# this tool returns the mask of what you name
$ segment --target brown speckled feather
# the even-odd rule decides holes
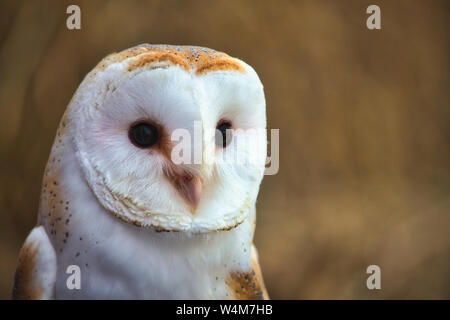
[[[211,71],[224,70],[233,70],[245,73],[245,67],[237,60],[224,53],[211,49],[193,46],[150,45],[144,44],[116,53],[110,54],[98,64],[94,70],[99,71],[105,70],[111,63],[117,63],[129,58],[135,58],[128,67],[128,72],[138,69],[156,62],[166,62],[172,65],[179,65],[188,72],[192,70],[198,75],[204,75]],[[92,73],[94,77],[96,72]]]
[[[252,270],[248,272],[231,272],[228,276],[227,283],[230,293],[235,299],[242,300],[268,300],[269,298],[267,291],[265,287],[261,271],[259,264],[256,248],[252,245],[251,255],[252,261]]]
[[[34,299],[40,299],[42,295],[42,288],[38,286],[34,283],[33,278],[35,271],[37,255],[39,251],[39,245],[34,243],[26,243],[22,248],[19,255],[18,265],[16,270],[14,282],[13,293],[13,299],[25,300]]]
[[[54,287],[56,279],[56,257],[55,252],[43,227],[39,226],[34,228],[26,240],[19,254],[18,263],[15,275],[12,298],[20,300],[41,299],[51,299],[54,295]]]

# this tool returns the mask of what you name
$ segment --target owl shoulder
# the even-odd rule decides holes
[[[259,263],[257,251],[254,245],[252,243],[251,250],[251,257],[252,267],[250,271],[244,272],[241,271],[237,272],[231,272],[228,276],[227,283],[228,289],[230,293],[235,299],[240,300],[268,300],[269,298],[263,279]]]
[[[46,233],[45,229],[41,226],[37,226],[31,232],[27,238],[19,254],[18,262],[14,280],[13,292],[12,297],[19,300],[26,299],[50,299],[54,298],[54,287],[56,280],[56,269],[57,267],[55,251]]]

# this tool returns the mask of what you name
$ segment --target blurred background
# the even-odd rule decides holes
[[[450,298],[450,130],[449,51],[450,1],[273,1],[39,1],[0,0],[0,299],[10,297],[17,256],[24,239],[35,224],[42,176],[59,120],[77,87],[85,75],[105,55],[142,43],[190,44],[214,48],[244,60],[256,69],[265,87],[269,128],[280,128],[280,168],[277,175],[264,177],[257,205],[258,223],[255,238],[269,295],[276,299],[363,299]],[[376,3],[381,7],[381,30],[366,29],[366,7]],[[71,3],[81,7],[81,30],[68,30],[66,8]],[[381,267],[381,290],[368,290],[366,268],[373,263]]]

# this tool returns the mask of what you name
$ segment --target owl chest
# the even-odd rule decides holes
[[[160,255],[149,256],[141,253],[139,257],[124,259],[116,256],[120,253],[115,253],[99,251],[95,254],[89,255],[79,261],[80,275],[80,288],[71,287],[73,271],[67,273],[69,266],[73,266],[73,259],[62,257],[57,286],[57,292],[58,298],[109,299],[198,299],[219,298],[226,295],[225,283],[218,278],[223,278],[224,272],[218,268],[204,268],[206,262],[201,264],[190,261],[186,258],[179,257],[177,258]]]
[[[76,228],[71,229],[71,242],[67,241],[63,249],[58,251],[58,277],[56,287],[56,298],[82,299],[211,299],[228,297],[227,276],[231,270],[248,264],[247,251],[225,237],[221,239],[202,236],[190,238],[175,234],[153,233],[132,226],[115,223],[104,229]],[[79,270],[79,288],[73,286],[74,264]]]
[[[228,298],[229,291],[226,283],[230,272],[250,268],[251,227],[248,221],[229,231],[217,232],[206,234],[189,235],[182,232],[158,232],[126,223],[106,211],[101,207],[88,189],[76,187],[83,183],[78,175],[74,175],[65,184],[70,187],[44,196],[40,210],[40,223],[44,226],[57,254],[57,281],[55,287],[55,297],[62,299],[199,299]]]

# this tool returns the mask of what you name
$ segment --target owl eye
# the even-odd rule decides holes
[[[140,122],[131,126],[129,130],[129,138],[133,144],[139,147],[144,148],[150,147],[158,142],[159,136],[158,129],[153,125],[149,123],[145,122]]]
[[[227,121],[222,121],[220,122],[219,122],[216,128],[215,141],[215,143],[218,147],[225,148],[229,145],[232,139],[233,134],[232,129],[231,131],[232,126],[231,122]]]

